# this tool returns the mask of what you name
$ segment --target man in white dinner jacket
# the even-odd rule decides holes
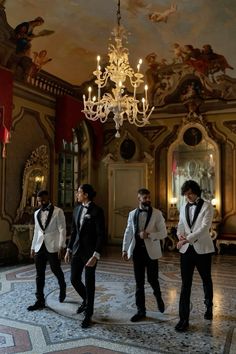
[[[64,254],[64,249],[66,245],[66,224],[63,210],[50,203],[48,191],[44,190],[38,192],[37,196],[37,200],[40,207],[35,213],[34,216],[35,223],[34,234],[31,247],[31,257],[34,258],[36,270],[36,300],[35,304],[28,307],[28,311],[32,311],[39,310],[45,307],[45,299],[44,295],[45,277],[46,266],[48,260],[52,271],[57,278],[60,290],[59,295],[59,302],[64,302],[66,295],[66,285],[63,272],[61,268],[61,259]]]
[[[167,235],[166,227],[164,219],[160,210],[151,207],[151,200],[150,191],[144,188],[138,189],[138,196],[139,208],[134,209],[129,213],[127,226],[124,235],[122,250],[122,258],[127,261],[132,257],[133,259],[134,272],[136,284],[136,291],[135,296],[137,309],[137,313],[131,317],[131,321],[135,322],[143,320],[146,316],[145,295],[144,284],[145,286],[145,268],[147,271],[147,279],[151,286],[160,312],[164,313],[165,307],[161,294],[161,292],[158,277],[158,260],[162,255],[160,240],[164,239]]]
[[[189,326],[190,302],[191,289],[194,270],[196,267],[202,280],[205,298],[206,311],[203,317],[208,320],[212,320],[213,316],[212,310],[213,304],[213,287],[211,275],[211,260],[212,254],[215,251],[213,242],[209,231],[212,223],[214,211],[213,207],[210,202],[201,199],[201,189],[197,182],[188,179],[181,187],[181,195],[186,197],[187,203],[183,205],[180,211],[179,221],[177,231],[177,235],[179,239],[177,247],[180,251],[180,261],[182,284],[179,305],[179,313],[180,319],[175,328],[178,332],[183,332],[187,330]]]

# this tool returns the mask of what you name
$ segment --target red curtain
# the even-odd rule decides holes
[[[83,103],[71,96],[65,95],[57,98],[56,109],[56,114],[55,137],[55,146],[56,152],[60,152],[62,145],[62,141],[64,140],[67,142],[72,142],[73,138],[73,134],[72,129],[77,127],[80,122],[85,118],[83,111]],[[93,129],[94,141],[94,145],[93,150],[95,158],[99,157],[103,146],[103,129],[102,124],[98,121],[94,121],[87,120]]]
[[[3,149],[2,154],[3,157],[6,157],[5,144],[9,142],[11,125],[12,125],[12,120],[13,98],[13,77],[11,71],[7,70],[3,68],[0,68],[0,141],[3,145]]]

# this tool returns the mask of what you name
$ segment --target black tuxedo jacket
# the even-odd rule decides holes
[[[105,238],[105,225],[104,214],[103,209],[98,206],[93,202],[91,202],[83,220],[83,223],[80,228],[80,218],[82,213],[83,207],[82,205],[76,206],[73,212],[73,217],[71,233],[71,237],[68,246],[68,248],[72,250],[73,255],[77,254],[81,256],[85,262],[92,256],[94,252],[101,253]]]

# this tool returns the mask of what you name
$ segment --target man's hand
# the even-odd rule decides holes
[[[140,238],[143,239],[147,239],[149,234],[150,233],[148,233],[144,230],[145,231],[141,231],[139,234]]]
[[[185,240],[187,238],[183,235],[179,235],[179,237],[178,237],[180,241]]]
[[[178,242],[176,247],[178,248],[176,249],[180,249],[184,244],[188,243],[187,239],[185,238],[181,240],[178,241],[180,242]]]
[[[95,266],[97,262],[97,258],[94,256],[92,256],[88,261],[86,264],[87,267],[94,267]]]
[[[64,259],[65,263],[68,263],[66,264],[70,263],[71,257],[71,252],[68,250],[67,249]]]
[[[123,260],[128,261],[128,256],[126,251],[124,251],[123,250],[122,255]]]
[[[35,250],[33,249],[31,249],[30,257],[33,258],[34,258],[35,254]]]

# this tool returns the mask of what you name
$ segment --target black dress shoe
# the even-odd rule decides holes
[[[85,329],[91,326],[92,322],[91,323],[91,318],[89,316],[85,316],[85,317],[82,322],[81,324],[81,328]]]
[[[176,326],[175,325],[175,330],[179,332],[183,332],[188,330],[189,326],[189,324],[188,320],[180,320]]]
[[[130,321],[132,322],[136,322],[144,320],[146,318],[146,314],[142,312],[138,312],[133,316],[131,317]]]
[[[162,313],[164,313],[165,309],[165,305],[162,298],[158,298],[160,299],[157,299],[157,303],[159,311]]]
[[[27,309],[29,311],[41,310],[41,309],[45,308],[45,302],[37,301],[36,301],[34,305],[29,306]]]
[[[208,307],[204,315],[204,319],[211,320],[213,319],[213,314],[212,307]]]
[[[59,301],[60,303],[64,302],[64,301],[66,297],[66,285],[65,287],[61,287],[60,290],[59,297]]]
[[[86,309],[86,304],[84,301],[78,308],[76,312],[78,314],[83,313]]]

